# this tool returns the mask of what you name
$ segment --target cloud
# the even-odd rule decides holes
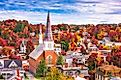
[[[10,17],[10,19],[25,20],[23,19],[27,20],[32,23],[44,23],[45,25],[46,20],[46,16],[48,9],[51,13],[51,16],[52,24],[64,23],[75,24],[80,24],[95,23],[93,24],[102,23],[116,23],[121,21],[120,17],[121,13],[121,5],[120,7],[121,1],[119,0],[48,0],[50,1],[46,0],[0,0],[0,20],[9,19]]]
[[[51,13],[50,20],[51,18],[51,24],[59,24],[63,23],[72,24],[90,24],[88,23],[92,24],[105,23],[119,23],[121,21],[120,16],[121,18],[121,15],[106,15],[104,14],[96,16],[98,15],[94,15],[96,14],[86,16],[73,14],[61,14]],[[1,11],[0,14],[1,15],[0,20],[12,19],[23,20],[27,20],[31,23],[35,24],[40,23],[46,24],[46,19],[47,13],[43,12],[36,12],[20,11]],[[101,16],[105,16],[105,18],[103,17]]]

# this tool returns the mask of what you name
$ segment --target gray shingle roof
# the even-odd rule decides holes
[[[44,49],[44,44],[39,44],[38,47],[33,50],[29,55],[29,57],[30,57],[36,60],[43,52],[44,51],[43,47]]]
[[[16,62],[15,63],[18,67],[22,67],[22,61],[21,60],[4,60],[4,68],[9,68],[10,65],[12,61]]]

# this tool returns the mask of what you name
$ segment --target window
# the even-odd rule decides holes
[[[50,54],[47,58],[48,64],[52,64],[52,56]]]
[[[51,48],[51,44],[48,44],[48,48]]]
[[[81,62],[81,60],[78,61]]]

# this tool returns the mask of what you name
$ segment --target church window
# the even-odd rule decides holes
[[[48,62],[48,64],[52,64],[52,56],[49,55],[47,58]]]

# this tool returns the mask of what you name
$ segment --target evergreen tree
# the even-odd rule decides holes
[[[47,70],[47,67],[44,59],[43,58],[38,66],[35,76],[36,77],[44,76]]]
[[[59,57],[58,55],[57,63],[55,64],[59,65],[63,65],[64,64],[64,60],[62,55],[60,55]]]
[[[70,44],[66,41],[65,40],[61,41],[62,50],[67,51],[68,51],[69,45]]]
[[[13,31],[16,33],[17,32],[22,32],[25,27],[25,24],[19,23],[18,22],[16,27],[15,27]]]

